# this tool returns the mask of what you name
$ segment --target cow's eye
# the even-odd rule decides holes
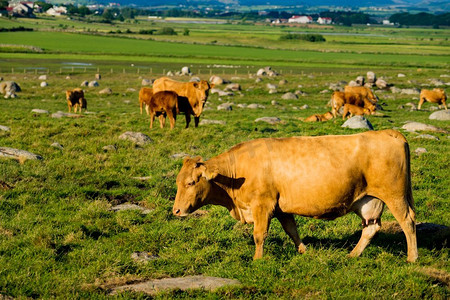
[[[190,182],[186,185],[191,186],[195,185],[195,181],[192,181]]]

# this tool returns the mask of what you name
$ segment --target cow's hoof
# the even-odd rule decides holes
[[[303,243],[298,246],[298,251],[300,254],[304,254],[306,251],[306,247]]]

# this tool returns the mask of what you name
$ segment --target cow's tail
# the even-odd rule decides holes
[[[411,171],[410,162],[410,151],[408,142],[405,142],[404,146],[405,148],[406,164],[406,183],[405,187],[406,191],[405,192],[408,204],[409,205],[408,210],[411,217],[414,222],[415,222],[415,214],[414,201],[412,191]]]

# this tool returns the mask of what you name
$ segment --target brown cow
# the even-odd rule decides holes
[[[66,90],[66,96],[68,107],[69,113],[70,113],[73,106],[75,114],[76,114],[78,106],[80,109],[80,113],[82,112],[82,108],[84,108],[86,112],[87,108],[87,102],[85,98],[84,97],[84,92],[81,88],[76,88],[72,90]]]
[[[331,99],[332,113],[335,118],[337,114],[342,106],[347,103],[366,108],[372,113],[376,110],[376,106],[364,97],[359,94],[350,92],[344,92],[336,91],[332,93]]]
[[[379,101],[378,100],[377,96],[375,96],[370,88],[363,86],[345,86],[344,91],[344,92],[348,93],[352,93],[359,94],[362,98],[367,100],[373,104],[375,104]]]
[[[162,129],[165,124],[165,119],[167,115],[170,122],[170,127],[172,130],[175,126],[176,116],[178,112],[178,96],[175,92],[169,91],[162,91],[156,93],[152,96],[148,105],[148,109],[150,117],[150,128],[153,128],[153,123],[155,116],[159,116],[160,126]]]
[[[333,114],[331,112],[327,112],[323,114],[315,114],[310,116],[303,121],[305,122],[320,122],[329,120],[333,118]]]
[[[254,223],[255,259],[263,257],[263,244],[268,232],[270,222],[273,217],[277,218],[286,232],[294,242],[298,252],[303,253],[306,249],[297,232],[294,214],[304,216],[331,220],[353,211],[362,218],[363,226],[361,239],[349,255],[353,257],[359,256],[381,226],[380,219],[385,203],[399,223],[406,236],[408,251],[407,261],[413,262],[418,258],[415,221],[411,183],[409,146],[403,135],[395,130],[365,132],[353,135],[257,139],[239,144],[224,153],[205,161],[198,157],[185,159],[176,180],[177,192],[172,213],[177,216],[185,216],[208,204],[214,204],[226,207],[233,218],[244,223]]]
[[[420,110],[423,103],[426,101],[433,103],[438,103],[440,109],[442,104],[447,111],[447,107],[446,103],[447,97],[444,90],[440,88],[435,88],[432,90],[422,89],[420,94],[420,98],[418,106],[419,111]]]
[[[347,118],[353,117],[353,115],[358,115],[363,116],[364,114],[369,115],[372,113],[369,109],[358,106],[351,104],[346,104],[345,103],[342,117],[343,121],[348,114],[350,116]]]
[[[153,95],[153,90],[152,88],[142,87],[139,92],[139,98],[140,112],[142,115],[143,109],[144,104],[146,110],[148,116],[149,114],[149,107],[150,100]]]
[[[194,115],[195,127],[198,127],[199,119],[206,101],[208,97],[209,91],[213,86],[208,83],[207,81],[203,80],[199,82],[179,82],[171,79],[167,77],[163,77],[156,80],[153,84],[153,92],[156,93],[160,91],[172,91],[176,92],[179,96],[187,98],[191,108],[187,109],[190,113],[190,114]]]

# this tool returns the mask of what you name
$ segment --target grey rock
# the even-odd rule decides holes
[[[376,88],[383,89],[387,88],[388,85],[386,81],[380,78],[376,80],[375,85],[378,87]]]
[[[40,85],[40,87],[47,87],[48,85],[48,83],[44,81],[45,82],[41,82]]]
[[[181,73],[183,75],[189,75],[191,72],[189,67],[185,66],[183,68],[182,66]]]
[[[301,110],[309,109],[309,106],[306,104],[300,107]]]
[[[106,88],[102,89],[100,92],[99,90],[99,94],[104,94],[108,95],[112,94],[112,89],[110,88]]]
[[[406,124],[402,126],[402,129],[412,132],[421,131],[444,132],[444,133],[448,131],[446,131],[440,128],[436,127],[435,126],[417,122],[407,122]]]
[[[422,134],[415,137],[416,138],[426,139],[435,140],[439,140],[439,138],[435,136],[427,134]]]
[[[209,93],[212,94],[217,94],[223,90],[216,88],[211,88]]]
[[[143,86],[147,86],[152,84],[152,80],[148,79],[142,79],[141,84]]]
[[[142,251],[140,252],[133,252],[131,256],[132,259],[137,262],[142,263],[146,263],[150,261],[159,259],[159,257],[158,255],[154,255],[148,252]]]
[[[364,86],[365,81],[363,76],[358,76],[355,81],[357,85],[362,86]]]
[[[20,92],[21,90],[20,86],[15,82],[13,81],[4,81],[0,82],[0,93],[4,94],[5,95],[4,98],[15,98],[16,96],[16,92]]]
[[[349,82],[348,85],[349,86],[359,86],[359,85],[355,80],[354,82],[353,80]]]
[[[242,104],[238,104],[237,107],[242,108],[247,108],[248,105],[246,104],[240,103]]]
[[[279,85],[285,85],[289,82],[285,79],[283,79],[279,81]]]
[[[166,76],[171,77],[175,76],[173,75],[175,74],[171,71],[168,71],[166,74]]]
[[[216,125],[226,125],[226,122],[221,120],[214,120],[202,119],[199,124],[202,125],[210,125],[210,124],[214,125],[218,124]]]
[[[218,76],[214,75],[210,77],[209,82],[212,84],[216,85],[220,85],[224,84],[224,79]]]
[[[269,92],[269,94],[275,94],[279,92],[275,89],[270,89]]]
[[[102,150],[105,152],[117,151],[117,147],[114,145],[107,145],[103,147],[102,146]]]
[[[368,71],[366,75],[367,81],[369,83],[375,83],[377,80],[376,74],[374,72],[370,71]]]
[[[298,99],[298,96],[296,94],[289,92],[287,93],[284,94],[284,96],[283,94],[281,98],[285,100],[293,100]]]
[[[135,132],[127,131],[119,136],[119,139],[126,140],[128,140],[136,144],[137,145],[142,146],[153,142],[153,140],[151,138],[144,134],[140,132]]]
[[[57,111],[57,112],[52,114],[51,117],[54,118],[61,118],[65,117],[78,118],[83,116],[78,114],[72,113],[66,113],[61,111]]]
[[[230,111],[232,110],[232,104],[230,103],[222,103],[224,104],[220,104],[217,108],[217,110],[221,110]]]
[[[190,156],[189,154],[183,152],[181,153],[176,153],[170,156],[170,158],[175,159],[180,159]]]
[[[202,289],[210,291],[214,291],[220,287],[229,286],[236,286],[241,284],[238,280],[214,277],[196,275],[194,276],[189,276],[178,278],[171,278],[157,279],[143,282],[120,286],[113,288],[111,295],[115,295],[120,292],[125,291],[143,292],[149,295],[156,295],[158,292],[176,289],[184,290],[185,291],[191,289]]]
[[[124,203],[122,204],[121,204],[111,207],[110,210],[115,212],[122,211],[131,210],[135,210],[139,211],[143,214],[147,214],[151,212],[152,210],[153,209],[148,209],[135,204],[128,203]]]
[[[225,88],[226,91],[230,91],[229,90],[236,92],[241,90],[241,86],[237,83],[230,83],[232,84],[228,84]]]
[[[257,122],[265,122],[271,124],[276,124],[282,122],[280,121],[282,120],[277,117],[260,117],[262,118],[258,118],[254,121]]]
[[[416,88],[411,88],[409,89],[403,89],[401,90],[401,94],[414,95],[418,95],[420,94],[420,90]]]
[[[402,73],[399,73],[397,76],[397,77],[402,78],[406,77],[406,75]]]
[[[364,129],[373,130],[373,127],[371,123],[365,118],[361,116],[354,116],[346,121],[341,127],[353,129]]]
[[[23,158],[23,159],[38,160],[43,160],[42,156],[23,150],[6,147],[0,147],[0,157],[6,157],[18,159]]]
[[[220,97],[225,96],[234,96],[234,93],[229,91],[221,91],[221,89],[218,93],[218,94]]]
[[[96,81],[90,81],[88,84],[89,87],[98,87],[99,85],[100,84]]]
[[[51,144],[51,147],[57,148],[62,150],[64,147],[60,144],[56,142],[55,142]]]
[[[152,176],[144,176],[142,177],[132,177],[133,179],[143,181],[147,181],[153,178]]]
[[[11,131],[11,128],[6,126],[0,125],[0,131],[7,131],[5,132]]]
[[[275,106],[280,104],[275,100],[273,100],[272,99],[271,104]]]
[[[277,85],[269,83],[265,86],[270,90],[275,89],[277,89]]]
[[[390,89],[392,93],[396,93],[397,94],[402,92],[402,89],[398,88],[394,86],[390,87]]]
[[[79,85],[82,87],[86,87],[90,84],[89,83],[88,81],[84,81]]]
[[[431,79],[429,80],[432,85],[437,86],[444,86],[445,84],[444,82],[438,79]]]
[[[260,79],[259,77],[255,79],[255,83],[259,83],[263,81],[261,77]]]
[[[49,111],[41,109],[32,109],[32,112],[42,114],[49,114]]]
[[[95,74],[95,79],[97,80],[101,80],[101,74],[97,74],[99,73]]]
[[[47,80],[47,75],[41,75],[37,78],[40,80],[44,80],[43,81]]]
[[[260,104],[249,104],[247,107],[247,108],[252,109],[265,109],[265,106]]]
[[[134,88],[128,88],[127,87],[126,92],[136,92],[136,89]]]
[[[330,91],[326,89],[319,92],[321,94],[329,93]]]
[[[424,153],[425,153],[429,152],[425,149],[427,148],[420,147],[418,148],[414,151],[415,154],[420,155]]]
[[[434,112],[429,116],[429,119],[433,120],[446,121],[450,120],[450,110],[442,110]]]

